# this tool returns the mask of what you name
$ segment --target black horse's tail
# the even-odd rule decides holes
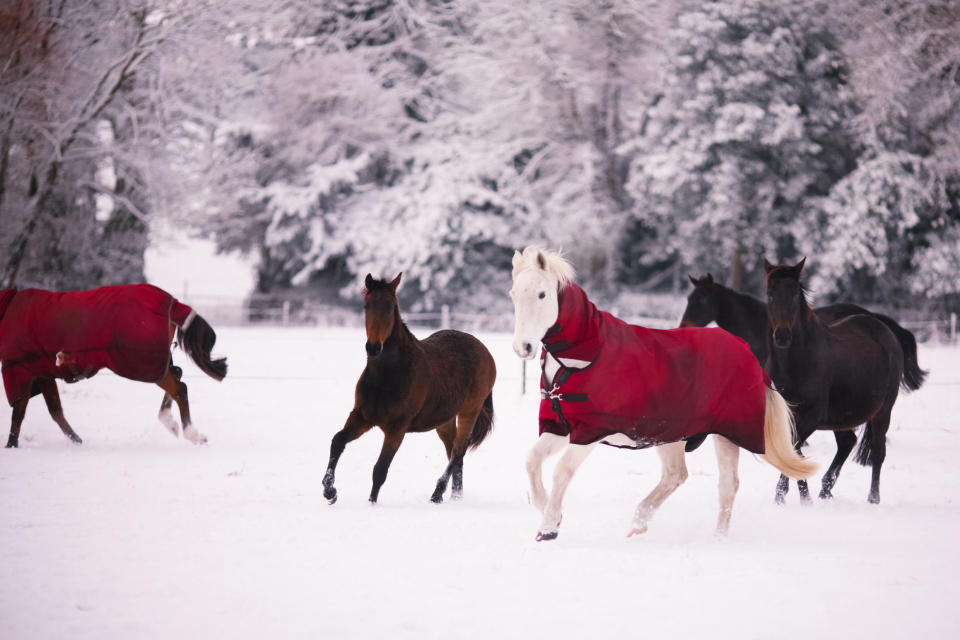
[[[855,455],[855,461],[862,466],[869,466],[873,464],[874,448],[872,442],[872,427],[868,421],[861,437],[858,449]]]
[[[900,343],[904,358],[904,367],[900,386],[907,391],[915,391],[923,384],[929,371],[920,370],[917,354],[917,345],[914,334],[901,326],[890,317],[880,314],[875,314],[891,331]]]
[[[492,430],[494,414],[492,390],[484,401],[482,409],[476,420],[468,442],[468,448],[473,449],[480,445],[486,437]]]
[[[216,334],[212,327],[199,315],[195,315],[187,325],[186,330],[178,327],[178,339],[183,349],[203,372],[219,381],[225,377],[227,372],[226,358],[211,360],[211,352],[216,341]]]

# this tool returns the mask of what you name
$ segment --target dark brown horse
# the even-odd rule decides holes
[[[396,292],[402,273],[390,282],[374,279],[369,273],[366,278],[365,304],[367,364],[356,385],[355,404],[342,429],[332,437],[328,467],[323,479],[324,497],[332,504],[337,500],[337,492],[334,486],[336,465],[347,443],[359,437],[374,426],[379,426],[384,434],[382,450],[373,470],[373,483],[369,501],[375,503],[391,462],[406,433],[436,430],[446,449],[448,464],[438,482],[430,500],[440,503],[452,475],[452,498],[461,498],[463,489],[463,458],[467,449],[477,447],[491,431],[493,419],[492,389],[496,376],[496,367],[491,355],[481,342],[469,334],[452,330],[441,330],[420,341],[412,334],[401,319]]]
[[[760,363],[765,366],[768,359],[768,336],[770,329],[766,303],[752,296],[733,290],[715,281],[709,273],[699,279],[688,276],[694,287],[687,299],[687,305],[680,323],[681,327],[697,326],[703,327],[714,321],[720,327],[745,340]],[[912,391],[918,389],[925,380],[926,372],[919,368],[916,341],[914,334],[886,315],[874,313],[860,306],[842,303],[816,308],[814,312],[822,323],[829,324],[850,316],[859,314],[872,315],[883,322],[893,333],[900,344],[904,358],[904,372],[901,389]],[[841,468],[856,444],[856,433],[851,430],[833,431],[837,445],[837,453],[822,479],[820,498],[832,498],[832,489],[836,482]],[[808,481],[802,480],[797,482],[801,498],[809,499]]]
[[[767,275],[767,306],[770,325],[768,336],[769,372],[779,391],[794,408],[798,447],[816,429],[849,430],[867,423],[856,458],[860,464],[872,466],[872,480],[868,498],[870,503],[880,503],[879,478],[886,451],[886,437],[891,415],[904,375],[904,355],[898,339],[882,321],[871,315],[854,315],[832,324],[825,324],[810,307],[799,279],[806,259],[793,266],[765,264]],[[776,500],[782,503],[788,487],[788,479],[782,475],[777,487]]]
[[[104,367],[132,380],[156,383],[165,392],[159,414],[160,421],[176,436],[181,426],[170,415],[171,402],[177,402],[185,437],[195,443],[204,443],[207,439],[192,426],[186,386],[181,380],[182,370],[173,365],[170,350],[174,336],[179,333],[181,346],[206,375],[221,380],[227,374],[226,358],[212,360],[210,354],[216,339],[216,333],[205,320],[165,291],[147,284],[102,287],[87,291],[53,292],[36,289],[0,291],[0,358],[6,395],[13,409],[7,448],[17,448],[22,421],[30,398],[42,394],[51,416],[68,438],[79,445],[82,441],[65,418],[56,382],[57,378],[72,382],[91,377]]]

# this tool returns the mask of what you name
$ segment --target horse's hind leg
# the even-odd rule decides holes
[[[834,487],[842,467],[856,443],[857,437],[854,431],[850,430],[834,431],[837,447],[837,451],[833,460],[824,475],[821,482],[822,486],[819,496],[822,499],[833,499],[832,488]]]
[[[160,422],[177,438],[180,432],[180,425],[173,417],[170,410],[173,402],[173,398],[170,394],[165,392],[163,397],[158,415]],[[170,371],[178,382],[182,377],[182,369],[171,364]]]
[[[879,488],[881,471],[886,452],[886,433],[888,429],[890,420],[890,414],[888,410],[884,414],[874,417],[868,424],[868,432],[863,437],[870,437],[870,459],[872,470],[871,486],[868,496],[868,502],[872,504],[879,504],[880,500]]]
[[[739,487],[738,467],[740,447],[723,436],[716,435],[714,439],[719,471],[719,512],[716,530],[717,535],[726,535],[729,527],[734,499]]]
[[[12,409],[11,427],[6,448],[17,448],[19,444],[19,436],[21,427],[25,414],[26,408],[30,398],[28,394],[27,397],[15,402]]]
[[[207,442],[207,438],[196,430],[191,423],[187,388],[186,384],[179,380],[176,376],[171,367],[161,381],[157,383],[178,405],[182,425],[184,437],[196,444],[203,444]]]
[[[431,497],[431,502],[440,503],[452,473],[454,477],[453,493],[457,495],[458,485],[457,471],[459,467],[459,490],[462,495],[462,456],[458,465],[456,464],[454,454],[456,445],[457,427],[457,417],[455,416],[436,428],[437,432],[445,447],[448,461],[445,471],[438,481],[434,492]]]
[[[682,441],[658,446],[656,450],[661,461],[661,478],[659,483],[644,499],[636,509],[634,519],[633,528],[627,537],[646,532],[650,521],[654,513],[662,504],[688,477],[688,473],[685,463],[685,443]]]
[[[61,403],[57,386],[55,380],[51,378],[41,378],[36,382],[42,392],[46,405],[51,416],[61,429],[64,434],[73,442],[77,444],[81,444],[82,440],[71,427],[65,418]]]

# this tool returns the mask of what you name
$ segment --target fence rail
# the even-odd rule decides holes
[[[191,299],[190,303],[213,325],[322,326],[363,327],[363,313],[341,307],[306,301],[228,301],[220,299]],[[470,332],[485,331],[510,332],[513,328],[513,314],[509,312],[495,313],[463,313],[454,311],[445,305],[437,312],[407,312],[403,314],[404,320],[413,327],[430,329],[453,328]],[[943,344],[958,344],[958,322],[956,313],[951,313],[947,318],[900,321],[902,326],[915,333],[918,342],[931,342]],[[653,328],[664,329],[677,327],[677,318],[624,315],[625,321]]]

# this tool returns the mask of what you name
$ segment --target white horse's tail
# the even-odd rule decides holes
[[[785,476],[795,479],[805,479],[813,475],[819,467],[816,463],[799,455],[794,447],[795,429],[793,415],[785,400],[778,392],[768,387],[766,391],[766,399],[764,429],[765,452],[760,457],[775,467]]]

